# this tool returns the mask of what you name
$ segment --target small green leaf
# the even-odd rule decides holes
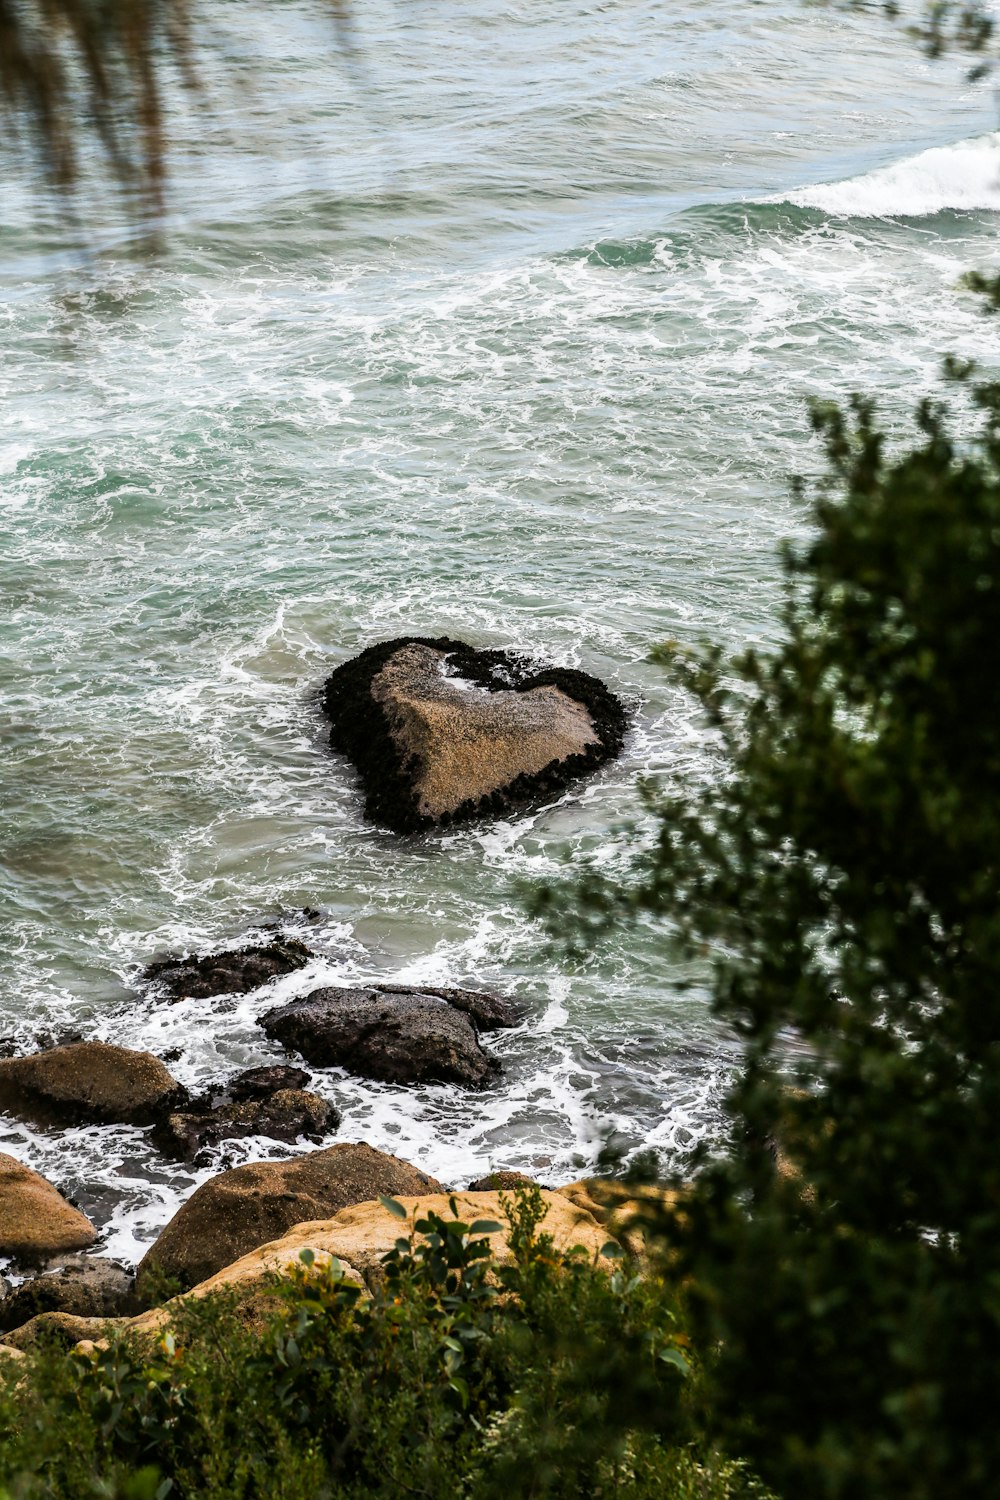
[[[670,1347],[662,1351],[659,1356],[661,1362],[672,1365],[678,1369],[683,1376],[687,1377],[690,1373],[690,1365],[678,1349]]]
[[[403,1205],[396,1200],[379,1194],[379,1201],[383,1207],[395,1217],[404,1221],[407,1217],[407,1212]]]
[[[481,1234],[489,1234],[502,1232],[502,1225],[493,1220],[485,1219],[480,1219],[473,1222],[469,1228],[468,1232],[470,1235]]]
[[[624,1252],[621,1246],[615,1240],[610,1240],[601,1247],[600,1254],[603,1257],[614,1260],[622,1259],[624,1256]]]
[[[315,1264],[315,1255],[312,1249],[305,1247],[299,1252],[299,1260],[305,1267],[310,1268]]]

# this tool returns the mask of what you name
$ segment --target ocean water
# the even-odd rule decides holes
[[[818,470],[806,399],[870,391],[899,430],[916,399],[934,389],[945,349],[996,367],[996,328],[959,284],[964,269],[995,267],[1000,165],[994,95],[951,62],[930,64],[881,20],[773,0],[728,7],[654,0],[358,3],[346,51],[313,3],[238,8],[211,0],[201,99],[175,101],[172,183],[161,256],[136,258],[115,195],[96,183],[82,189],[79,232],[32,194],[23,162],[1,158],[0,709],[0,1033],[24,1050],[69,1031],[154,1050],[192,1087],[278,1056],[255,1022],[272,1005],[319,983],[375,977],[496,987],[520,999],[524,1024],[492,1041],[506,1072],[488,1092],[379,1086],[329,1072],[313,1080],[345,1113],[337,1140],[366,1139],[456,1184],[503,1166],[559,1183],[585,1172],[610,1132],[626,1151],[654,1145],[671,1166],[719,1129],[719,1097],[736,1055],[698,986],[683,990],[655,925],[613,937],[584,961],[569,962],[525,917],[520,886],[596,858],[613,872],[627,858],[618,829],[641,814],[637,780],[713,774],[699,718],[648,659],[658,640],[773,641],[781,586],[775,546],[805,526],[788,477]],[[364,823],[354,773],[329,751],[315,693],[330,669],[372,642],[402,633],[447,634],[594,671],[621,692],[634,716],[625,755],[587,784],[508,820],[403,840]],[[101,1227],[101,1251],[136,1259],[196,1183],[226,1164],[294,1151],[259,1139],[230,1145],[197,1170],[164,1163],[135,1128],[41,1131],[0,1115],[0,1144],[64,1186]],[[245,998],[157,1006],[135,988],[138,966],[168,951],[227,946],[278,915],[318,953],[310,969]]]

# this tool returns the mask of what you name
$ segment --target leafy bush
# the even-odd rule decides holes
[[[498,1265],[486,1236],[500,1226],[429,1214],[415,1222],[384,1261],[384,1282],[370,1299],[333,1263],[318,1265],[307,1251],[291,1276],[271,1283],[276,1310],[262,1333],[233,1295],[190,1301],[153,1347],[125,1338],[89,1353],[45,1352],[31,1358],[25,1377],[0,1383],[0,1480],[14,1500],[114,1497],[118,1500],[218,1500],[267,1495],[275,1500],[388,1496],[535,1497],[603,1496],[726,1499],[760,1494],[742,1468],[692,1449],[686,1390],[695,1381],[672,1295],[659,1280],[640,1281],[620,1262],[610,1275],[581,1254],[559,1255],[539,1228],[545,1205],[536,1190],[520,1190],[507,1205],[515,1263]],[[627,1417],[616,1405],[615,1384],[628,1371],[633,1409]]]
[[[978,414],[976,431],[959,443],[940,404],[921,404],[917,445],[893,455],[868,402],[813,411],[830,470],[813,503],[814,540],[785,554],[788,585],[783,644],[772,657],[750,652],[729,665],[713,650],[672,664],[701,702],[722,752],[713,784],[661,799],[658,840],[629,890],[586,881],[575,897],[591,924],[644,908],[661,914],[686,957],[710,955],[715,1008],[744,1038],[747,1064],[730,1098],[734,1145],[728,1161],[708,1165],[668,1233],[692,1291],[696,1330],[717,1349],[708,1396],[715,1427],[788,1497],[993,1497],[1000,1471],[1000,1434],[987,1397],[1000,1381],[1000,1164],[995,1137],[1000,1101],[1000,384],[975,384],[968,366],[947,368]]]

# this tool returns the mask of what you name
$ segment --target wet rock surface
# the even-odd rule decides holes
[[[368,987],[318,990],[262,1017],[259,1023],[269,1038],[299,1052],[308,1062],[319,1067],[339,1066],[357,1075],[402,1084],[430,1081],[452,1082],[471,1087],[483,1087],[499,1070],[499,1063],[482,1048],[471,1013],[441,997],[443,993],[416,989]]]
[[[340,1124],[340,1111],[319,1095],[304,1088],[309,1076],[303,1069],[285,1065],[269,1065],[249,1069],[185,1103],[184,1107],[170,1112],[154,1129],[152,1140],[166,1156],[192,1159],[205,1149],[232,1140],[254,1135],[291,1143],[303,1138],[319,1142]]]
[[[0,1253],[28,1265],[42,1263],[56,1256],[88,1248],[96,1241],[96,1231],[88,1219],[68,1202],[50,1182],[9,1155],[0,1152]]]
[[[246,946],[200,957],[167,958],[150,964],[139,975],[141,984],[154,986],[173,1001],[210,998],[222,994],[240,994],[249,992],[285,975],[303,968],[313,956],[309,948],[297,939],[278,938],[267,944]]]
[[[266,1065],[245,1070],[234,1077],[223,1088],[229,1101],[238,1102],[266,1099],[279,1091],[302,1090],[308,1082],[309,1076],[305,1070],[288,1065]]]
[[[627,720],[621,703],[602,682],[586,673],[560,667],[543,670],[515,653],[477,649],[448,638],[403,637],[373,646],[332,673],[325,686],[325,708],[331,723],[331,747],[350,758],[362,778],[366,816],[399,832],[414,832],[439,824],[487,814],[498,815],[517,804],[554,791],[621,752]]]
[[[0,1331],[5,1333],[20,1327],[42,1313],[60,1312],[79,1318],[109,1318],[132,1315],[139,1310],[134,1297],[134,1277],[116,1262],[98,1258],[76,1257],[64,1260],[60,1267],[21,1284],[0,1301]]]
[[[279,1089],[266,1096],[171,1113],[154,1133],[154,1142],[166,1155],[193,1158],[202,1150],[226,1141],[255,1135],[292,1144],[302,1138],[319,1142],[338,1127],[340,1120],[339,1111],[319,1095],[300,1089]]]
[[[298,1223],[330,1217],[351,1204],[376,1199],[382,1194],[393,1196],[441,1191],[440,1183],[406,1162],[363,1144],[341,1144],[288,1161],[254,1163],[219,1174],[196,1190],[162,1232],[138,1267],[137,1284],[140,1297],[155,1299],[156,1282],[171,1278],[185,1288],[196,1285],[270,1240],[277,1239]]]
[[[520,1187],[543,1187],[536,1180],[518,1171],[508,1170],[498,1170],[487,1174],[469,1184],[467,1192],[500,1192],[509,1193]]]
[[[509,998],[489,992],[476,991],[463,988],[421,986],[417,987],[399,984],[381,983],[367,987],[385,995],[411,995],[416,994],[437,998],[468,1015],[480,1031],[489,1031],[517,1026],[522,1018],[519,1009]]]
[[[0,1108],[44,1125],[98,1122],[137,1124],[153,1123],[173,1106],[182,1104],[188,1095],[160,1061],[149,1052],[139,1052],[101,1042],[78,1042],[27,1056],[0,1060]]]

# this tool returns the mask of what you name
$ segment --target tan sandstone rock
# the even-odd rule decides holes
[[[160,1061],[149,1052],[139,1052],[101,1042],[80,1042],[30,1055],[0,1060],[0,1108],[45,1124],[63,1121],[90,1121],[143,1124],[153,1122],[172,1102],[181,1100],[186,1093]]]
[[[267,1281],[271,1274],[286,1272],[299,1262],[302,1249],[311,1249],[318,1265],[337,1259],[345,1276],[368,1292],[374,1290],[383,1277],[382,1259],[409,1229],[378,1201],[358,1203],[325,1220],[299,1224],[279,1239],[258,1248],[192,1289],[185,1297],[199,1298],[220,1291],[242,1292],[247,1300],[267,1297]],[[494,1191],[397,1197],[411,1219],[433,1211],[450,1220],[452,1200],[462,1221],[493,1220],[503,1227],[488,1236],[497,1261],[502,1265],[513,1260],[500,1195]],[[552,1235],[557,1250],[566,1251],[579,1246],[591,1260],[598,1260],[609,1239],[607,1230],[588,1212],[557,1193],[542,1191],[546,1212],[540,1232]],[[128,1329],[140,1334],[154,1333],[169,1324],[181,1297],[129,1321]],[[261,1311],[261,1302],[255,1303],[253,1312]]]
[[[27,1351],[42,1345],[56,1345],[64,1349],[73,1348],[83,1340],[94,1341],[106,1338],[112,1329],[128,1327],[129,1320],[125,1318],[106,1319],[75,1316],[69,1313],[53,1311],[39,1314],[18,1328],[5,1334],[0,1341],[0,1349],[13,1349]]]
[[[50,1182],[9,1155],[0,1152],[0,1253],[25,1262],[39,1262],[67,1252],[84,1249],[96,1242],[96,1232],[89,1220],[66,1201]]]
[[[647,1225],[666,1211],[676,1211],[683,1196],[674,1190],[655,1184],[641,1185],[629,1184],[614,1180],[594,1178],[572,1183],[558,1189],[559,1193],[593,1216],[622,1246],[635,1259],[644,1262],[648,1259]]]
[[[371,682],[371,696],[383,709],[401,759],[418,767],[413,783],[420,815],[437,820],[469,801],[476,803],[513,783],[519,776],[536,776],[548,766],[583,754],[599,740],[587,708],[553,685],[522,691],[487,691],[443,674],[447,653],[416,643],[400,647]]]
[[[363,1144],[341,1144],[287,1161],[252,1163],[220,1174],[199,1187],[173,1218],[141,1262],[137,1274],[137,1291],[148,1300],[157,1276],[178,1280],[183,1287],[194,1287],[258,1247],[279,1238],[297,1223],[328,1218],[344,1207],[385,1194],[391,1196],[440,1191],[440,1184],[408,1163]]]

